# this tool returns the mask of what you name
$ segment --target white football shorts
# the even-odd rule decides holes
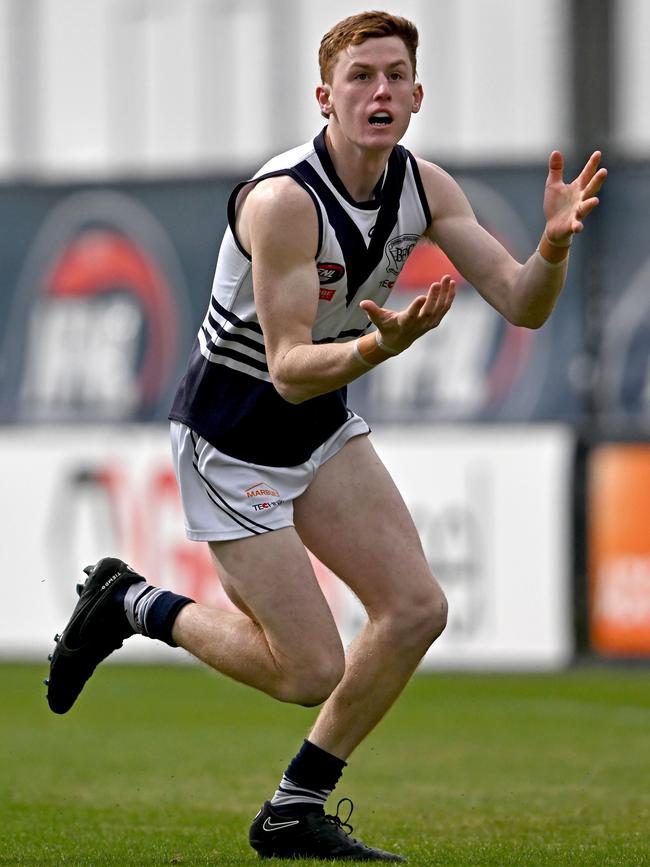
[[[293,501],[307,489],[321,465],[340,451],[347,441],[356,436],[369,434],[369,425],[359,416],[353,413],[350,418],[303,463],[292,467],[275,467],[244,462],[222,453],[191,429],[177,421],[172,421],[170,429],[174,469],[180,490],[187,538],[198,541],[219,541],[236,539],[264,533],[293,525]]]

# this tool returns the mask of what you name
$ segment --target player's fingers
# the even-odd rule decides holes
[[[442,292],[442,281],[436,281],[430,285],[427,294],[424,298],[424,302],[421,306],[418,312],[418,316],[420,319],[429,317],[435,310],[439,302],[439,299]]]
[[[365,311],[369,319],[373,325],[377,326],[383,324],[392,315],[391,311],[381,307],[373,301],[367,298],[366,300],[362,301],[359,306]]]
[[[454,282],[450,275],[446,274],[440,280],[431,284],[427,293],[426,303],[424,304],[420,315],[427,315],[439,307],[446,297],[450,287]]]
[[[596,197],[592,197],[580,203],[577,210],[577,215],[579,219],[583,219],[595,209],[599,203],[599,199]]]
[[[455,297],[455,290],[456,286],[455,282],[450,278],[449,282],[443,286],[443,289],[438,300],[438,307],[436,312],[437,316],[437,320],[436,324],[439,324],[450,308]]]
[[[600,161],[602,155],[600,151],[595,151],[589,158],[579,175],[577,179],[581,188],[585,188],[593,179],[597,172]]]
[[[416,297],[405,310],[402,319],[403,324],[409,325],[419,318],[421,311],[426,304],[428,299],[428,295],[426,296],[421,295]]]
[[[564,163],[562,155],[559,151],[555,150],[550,154],[548,166],[549,166],[549,174],[548,178],[549,182],[561,182],[562,180],[563,169]]]
[[[597,206],[599,203],[599,199],[593,198],[582,204],[576,211],[571,222],[571,231],[574,233],[580,233],[584,228],[583,222]]]
[[[601,167],[586,185],[583,191],[583,197],[588,198],[596,195],[600,191],[607,176],[607,170]]]
[[[423,306],[420,314],[420,318],[428,320],[427,325],[432,328],[439,323],[450,307],[455,295],[455,282],[449,275],[445,275],[442,280],[431,285],[427,297],[427,304]]]
[[[450,275],[445,275],[441,281],[441,287],[438,299],[438,306],[443,307],[448,306],[453,298],[455,290],[456,283]]]

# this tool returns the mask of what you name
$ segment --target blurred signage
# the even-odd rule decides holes
[[[568,485],[573,436],[563,428],[520,430],[465,429],[442,433],[419,428],[407,433],[378,429],[372,441],[395,478],[418,526],[427,556],[448,597],[451,611],[447,630],[427,656],[426,667],[555,668],[568,662],[572,654],[567,563]],[[84,566],[104,556],[119,556],[158,586],[165,586],[219,608],[233,609],[219,582],[206,544],[187,541],[165,428],[135,425],[116,428],[7,429],[0,436],[0,511],[5,529],[0,560],[0,655],[46,657],[53,634],[63,626],[75,602],[74,587]],[[346,645],[366,620],[359,602],[324,565],[312,558],[317,575]],[[127,642],[121,659],[179,659],[167,646],[136,637]],[[30,610],[30,618],[15,618],[15,611]]]
[[[598,418],[601,428],[612,433],[614,439],[629,438],[635,433],[640,440],[647,440],[650,429],[650,259],[648,247],[650,232],[650,163],[646,161],[621,162],[611,174],[603,198],[601,219],[603,223],[599,236],[604,248],[593,251],[598,271],[598,282],[592,281],[591,288],[597,297],[591,299],[595,326],[599,328],[597,398]]]
[[[0,295],[0,420],[7,422],[105,422],[164,420],[208,300],[220,238],[226,223],[226,200],[238,178],[219,177],[194,180],[155,180],[114,185],[0,186],[0,259],[4,289]],[[599,424],[647,435],[650,412],[650,267],[647,250],[650,168],[638,164],[619,167],[609,180],[599,213],[603,245],[594,251],[589,230],[573,246],[567,284],[549,321],[537,332],[511,326],[466,283],[437,248],[419,243],[409,257],[388,303],[398,310],[447,271],[459,279],[457,298],[444,323],[397,358],[350,385],[350,404],[372,422],[477,421],[582,421],[590,393],[597,404]],[[545,167],[464,168],[457,176],[480,221],[520,261],[527,259],[537,244],[542,228],[541,206]],[[585,326],[602,337],[594,360],[585,341]],[[597,284],[586,280],[587,268],[599,270]]]
[[[589,485],[590,617],[591,641],[593,648],[604,655],[617,656],[650,656],[650,534],[648,526],[650,514],[650,445],[620,444],[599,446],[590,455]]]
[[[223,177],[189,181],[152,181],[109,186],[92,186],[0,188],[0,217],[5,228],[0,238],[4,293],[0,293],[0,420],[10,422],[111,422],[164,420],[208,300],[219,242],[226,222],[226,199],[236,180]],[[442,326],[414,344],[409,351],[350,385],[350,405],[371,421],[572,420],[579,413],[579,397],[570,373],[581,351],[582,315],[575,281],[579,280],[580,258],[574,250],[568,285],[550,322],[537,332],[508,325],[467,283],[459,279],[457,300]],[[541,201],[545,172],[534,168],[519,167],[506,170],[465,170],[459,178],[481,222],[522,262],[533,252],[542,227],[532,203]],[[403,251],[415,246],[388,303],[396,309],[403,307],[445,271],[457,275],[453,266],[434,246],[416,244],[413,237]],[[389,250],[389,265],[398,254]]]
[[[565,426],[537,426],[523,428],[478,426],[448,427],[376,428],[375,447],[393,476],[414,518],[428,560],[450,603],[447,629],[429,651],[424,665],[434,668],[509,669],[524,668],[554,669],[569,663],[573,653],[568,530],[571,510],[571,471],[575,436]]]
[[[600,392],[602,421],[606,424],[619,423],[623,420],[636,422],[639,428],[647,430],[647,424],[650,419],[650,259],[646,258],[629,281],[616,292],[616,303],[612,306],[604,323],[600,371],[602,383]]]
[[[4,352],[8,383],[13,387],[13,415],[20,420],[56,422],[70,420],[119,420],[150,417],[176,374],[179,351],[186,338],[187,289],[173,247],[155,217],[134,199],[114,191],[96,190],[70,194],[53,207],[36,233],[26,257],[8,314],[9,322]]]

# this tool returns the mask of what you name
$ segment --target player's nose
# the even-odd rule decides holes
[[[379,75],[377,81],[375,92],[375,96],[383,99],[390,98],[390,94],[389,79],[384,75]]]

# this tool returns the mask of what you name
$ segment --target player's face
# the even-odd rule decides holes
[[[422,87],[414,82],[412,66],[406,46],[398,36],[369,39],[359,45],[348,46],[340,52],[333,67],[331,83],[322,85],[317,90],[317,97],[322,111],[333,117],[345,137],[360,146],[375,149],[390,148],[401,139],[408,127],[412,113],[419,111],[422,98]]]

